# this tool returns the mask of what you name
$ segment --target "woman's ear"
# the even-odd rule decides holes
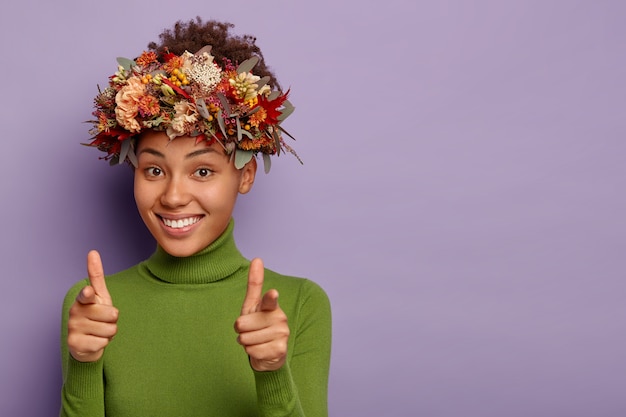
[[[239,193],[244,194],[248,193],[251,189],[254,183],[255,178],[257,169],[257,164],[256,157],[253,157],[242,169],[240,182],[239,189]]]

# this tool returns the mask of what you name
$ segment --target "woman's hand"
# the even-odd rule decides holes
[[[97,251],[90,251],[87,257],[87,268],[90,285],[84,287],[79,293],[69,311],[68,328],[68,335],[67,340],[69,351],[73,358],[81,362],[95,362],[101,358],[105,349],[117,331],[118,310],[113,306],[112,301],[106,286],[103,268],[100,256]]]
[[[248,285],[240,316],[235,323],[235,330],[239,335],[237,339],[238,343],[242,345],[249,356],[252,368],[257,371],[272,371],[281,368],[286,360],[288,339],[290,333],[287,321],[287,317],[278,304],[278,293],[275,289],[271,289],[262,296],[262,288],[264,280],[264,268],[261,259],[256,258],[251,261],[248,278]]]

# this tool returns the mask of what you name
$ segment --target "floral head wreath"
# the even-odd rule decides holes
[[[258,153],[263,155],[265,172],[269,172],[271,164],[270,155],[280,154],[281,150],[290,152],[302,163],[294,151],[283,140],[283,134],[295,139],[279,125],[293,112],[294,108],[287,98],[288,94],[272,89],[268,84],[270,78],[254,76],[251,71],[258,61],[258,57],[252,57],[235,67],[230,60],[224,58],[224,66],[218,65],[210,53],[212,47],[206,46],[195,54],[186,52],[179,56],[167,52],[160,58],[153,52],[144,52],[135,60],[118,58],[118,71],[109,79],[109,85],[95,97],[93,127],[89,132],[94,136],[89,144],[108,154],[101,159],[109,160],[112,165],[126,161],[137,166],[135,151],[136,138],[146,130],[165,131],[170,140],[186,135],[196,138],[196,142],[219,143],[235,162],[235,166],[240,169]]]

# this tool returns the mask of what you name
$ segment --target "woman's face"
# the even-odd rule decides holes
[[[134,178],[134,194],[139,213],[148,228],[160,246],[171,255],[179,257],[190,256],[205,248],[221,235],[229,223],[238,194],[247,192],[252,188],[256,172],[256,162],[254,158],[242,170],[237,170],[218,143],[208,146],[203,142],[196,144],[194,137],[179,137],[171,141],[164,132],[151,131],[142,135],[137,148],[138,165]]]

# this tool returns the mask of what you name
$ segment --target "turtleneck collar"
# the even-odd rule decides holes
[[[247,268],[248,262],[241,254],[235,245],[233,233],[234,227],[234,222],[232,218],[223,234],[207,247],[201,251],[188,257],[175,257],[167,253],[162,247],[158,246],[156,251],[150,258],[143,262],[144,266],[154,275],[162,281],[174,284],[205,284],[218,281],[231,276],[241,268]]]

